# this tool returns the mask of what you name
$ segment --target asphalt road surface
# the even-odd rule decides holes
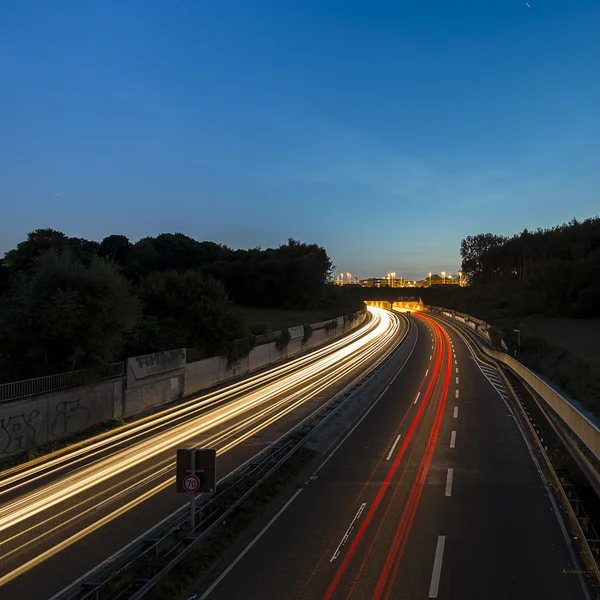
[[[0,599],[46,600],[55,594],[186,503],[188,497],[174,493],[174,451],[178,447],[215,447],[218,451],[218,479],[233,470],[292,428],[397,343],[407,330],[408,320],[379,309],[370,309],[373,317],[367,325],[327,346],[274,368],[223,388],[176,405],[102,438],[95,438],[80,448],[0,473]]]
[[[576,547],[571,543],[508,401],[500,379],[473,358],[465,343],[452,329],[424,314],[413,319],[418,325],[419,338],[415,350],[397,378],[349,436],[332,451],[278,513],[208,589],[200,590],[201,600],[284,599],[403,599],[440,598],[478,600],[537,599],[576,600],[590,598],[580,575]]]

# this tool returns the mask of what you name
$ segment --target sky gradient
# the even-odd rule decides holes
[[[460,267],[459,243],[466,235],[489,231],[505,235],[600,213],[600,3],[596,0],[544,0],[525,2],[508,0],[352,1],[292,0],[254,1],[130,0],[3,2],[0,11],[0,253],[8,250],[35,228],[52,227],[73,236],[99,240],[112,233],[123,233],[133,240],[171,230],[237,247],[274,246],[292,237],[325,246],[338,269],[365,277],[394,271],[408,278]]]

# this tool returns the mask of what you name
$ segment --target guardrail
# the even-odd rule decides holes
[[[551,407],[572,430],[595,456],[600,460],[600,429],[566,399],[524,365],[506,353],[484,348],[487,355],[505,364],[518,375]]]
[[[559,416],[596,458],[600,460],[600,428],[594,424],[591,420],[559,393],[528,368],[513,357],[503,352],[488,348],[484,345],[480,344],[481,349],[490,357],[505,364],[528,384]],[[456,320],[454,313],[439,307],[430,307],[440,312],[445,316]],[[463,314],[462,317],[467,317],[473,321],[472,317]],[[484,322],[476,320],[480,323]]]
[[[0,384],[0,402],[22,398],[38,394],[41,394],[94,382],[124,375],[124,362],[113,363],[113,364],[35,378],[2,384]]]
[[[184,505],[157,525],[116,553],[68,587],[51,598],[51,600],[139,600],[160,581],[200,542],[262,483],[294,454],[312,434],[330,420],[351,396],[373,377],[392,357],[402,346],[410,331],[410,324],[396,344],[387,350],[367,372],[363,372],[279,439],[230,473],[218,482],[219,492],[213,496],[202,498],[196,505],[196,514],[204,516],[191,534],[186,533],[189,520],[189,504]],[[236,497],[231,498],[232,491]]]

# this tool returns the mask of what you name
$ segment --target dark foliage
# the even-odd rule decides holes
[[[129,283],[119,274],[115,265],[102,259],[93,258],[86,264],[77,259],[70,250],[66,249],[61,253],[53,249],[42,252],[29,269],[12,277],[11,288],[0,304],[0,373],[4,379],[16,379],[84,368],[117,360],[122,350],[127,333],[134,327],[139,313],[138,299],[131,293]]]
[[[0,375],[3,379],[30,377],[117,360],[129,356],[178,347],[193,347],[199,355],[224,354],[232,363],[249,353],[252,344],[236,306],[305,309],[320,307],[357,310],[358,302],[328,285],[332,264],[324,248],[291,240],[277,248],[236,250],[211,242],[199,242],[181,233],[167,233],[133,242],[123,235],[110,235],[99,243],[79,238],[72,238],[54,229],[37,229],[5,255],[0,267],[0,314],[1,338]],[[258,336],[265,328],[255,327],[251,333]]]
[[[588,317],[600,315],[600,218],[594,217],[581,222],[574,219],[570,222],[550,229],[539,229],[534,232],[524,231],[509,238],[488,233],[468,237],[461,242],[462,269],[473,286],[503,286],[513,292],[503,296],[509,310],[512,314],[542,313],[551,316]]]

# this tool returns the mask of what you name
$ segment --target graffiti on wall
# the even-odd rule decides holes
[[[90,412],[88,408],[80,405],[80,397],[75,400],[61,402],[56,405],[55,414],[51,428],[52,435],[57,438],[67,434],[71,434],[81,430],[88,425],[90,417]]]
[[[186,348],[156,353],[130,358],[128,360],[128,364],[137,380],[153,375],[173,370],[185,368],[186,362]]]
[[[26,451],[35,446],[46,443],[50,439],[57,439],[84,429],[92,424],[92,412],[89,407],[85,406],[85,397],[76,397],[72,399],[60,399],[53,408],[52,401],[46,398],[34,400],[29,399],[22,403],[8,407],[0,407],[0,455],[9,455]],[[94,415],[96,423],[105,418],[103,410],[103,414]]]
[[[36,434],[35,425],[35,421],[40,415],[40,411],[35,409],[28,413],[22,413],[13,415],[0,420],[0,454],[11,454],[29,449],[33,443]]]

